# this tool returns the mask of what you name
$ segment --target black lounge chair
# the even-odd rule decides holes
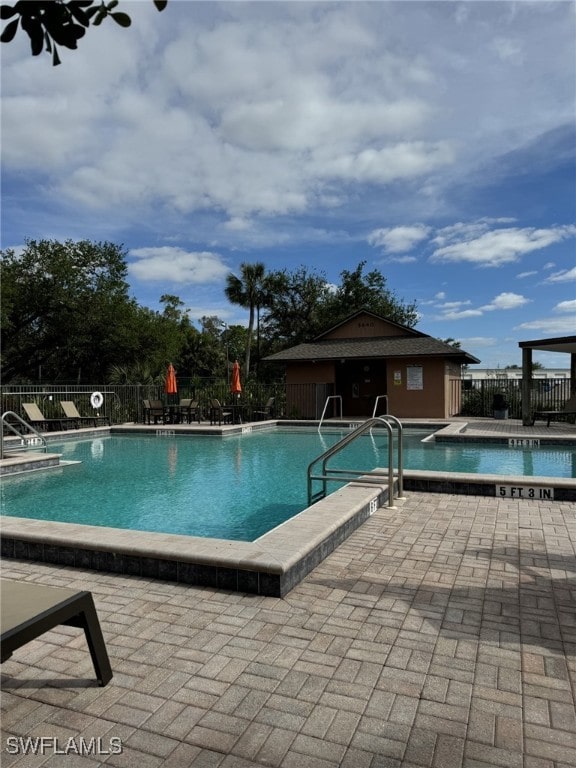
[[[108,417],[102,416],[82,416],[79,412],[74,402],[70,401],[59,401],[66,417],[74,422],[75,428],[80,428],[81,424],[89,423],[96,427],[97,427],[99,422],[103,422],[105,424],[110,425]]]
[[[68,428],[74,421],[67,418],[45,418],[37,404],[33,403],[22,403],[22,408],[25,414],[25,417],[29,424],[36,429],[48,431],[52,429],[58,429],[63,430]]]
[[[46,632],[61,624],[82,628],[85,633],[97,680],[101,686],[105,686],[111,679],[113,675],[91,592],[42,585],[29,582],[0,579],[0,592],[1,664],[9,659],[15,651]]]
[[[537,419],[547,419],[547,427],[549,427],[551,420],[558,420],[565,417],[576,416],[576,394],[567,400],[562,409],[558,410],[543,410],[535,411],[533,415],[532,424],[533,426]]]

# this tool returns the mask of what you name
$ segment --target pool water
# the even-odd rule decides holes
[[[82,462],[73,466],[4,479],[0,488],[1,513],[13,516],[137,530],[252,541],[307,507],[307,464],[347,433],[300,430],[262,431],[222,438],[201,436],[115,436],[49,445],[50,452],[62,453],[62,460]],[[477,474],[576,477],[576,451],[564,447],[518,448],[462,443],[455,445],[421,442],[430,432],[404,431],[404,468]],[[329,461],[329,467],[367,470],[388,465],[387,435],[380,430],[357,440]],[[327,489],[332,492],[339,484],[330,482]]]

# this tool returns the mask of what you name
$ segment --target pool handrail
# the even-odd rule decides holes
[[[381,399],[384,399],[385,403],[385,416],[389,415],[388,414],[388,394],[378,395],[375,400],[374,407],[372,415],[373,418],[377,416],[377,412],[378,404]]]
[[[10,450],[18,450],[37,449],[37,442],[33,444],[27,442],[30,438],[17,429],[6,417],[11,416],[34,435],[34,440],[39,441],[44,451],[47,451],[47,442],[43,435],[22,418],[18,413],[9,410],[3,413],[0,417],[0,459],[4,458],[5,451],[4,444],[4,426],[21,440],[21,445],[10,446]]]
[[[327,462],[330,458],[367,431],[378,425],[383,425],[388,433],[388,470],[387,474],[388,486],[388,507],[394,507],[394,474],[392,426],[387,419],[392,418],[399,428],[398,451],[399,465],[402,460],[401,444],[402,440],[402,426],[396,417],[372,417],[344,437],[313,460],[308,466],[307,475],[308,505],[311,505],[326,496],[327,484],[328,480],[337,481],[355,481],[362,475],[362,482],[381,482],[377,479],[385,475],[373,470],[341,470],[337,469],[327,470]],[[322,490],[316,494],[312,493],[312,480],[322,480]],[[313,474],[315,465],[322,461],[322,474],[317,475]],[[401,484],[402,472],[399,471],[399,487],[400,493],[398,498],[402,498],[402,489]],[[333,474],[327,474],[329,470]]]
[[[320,433],[321,428],[330,399],[339,400],[340,406],[340,418],[343,418],[342,395],[332,395],[327,397],[325,402],[320,421],[318,427],[318,432]]]

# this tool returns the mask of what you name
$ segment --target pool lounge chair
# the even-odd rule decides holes
[[[84,630],[98,682],[103,687],[111,680],[113,674],[91,592],[49,586],[7,579],[0,579],[0,594],[1,664],[9,659],[15,651],[46,632],[61,624],[82,628]]]
[[[62,430],[66,429],[73,423],[73,419],[63,418],[45,418],[39,407],[34,403],[22,403],[22,408],[25,414],[25,417],[29,424],[36,429],[48,431],[52,429],[58,429]]]
[[[98,427],[98,421],[108,425],[110,424],[108,417],[102,416],[82,416],[79,412],[74,402],[70,401],[59,401],[66,417],[74,421],[75,428],[79,428],[84,423],[91,423],[94,427]]]
[[[576,416],[576,394],[567,400],[562,409],[558,410],[539,410],[534,412],[532,422],[532,426],[537,419],[547,419],[547,427],[549,427],[551,420],[555,421],[570,416]]]

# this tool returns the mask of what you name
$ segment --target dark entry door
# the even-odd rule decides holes
[[[361,361],[349,361],[339,362],[336,367],[336,394],[342,395],[343,407],[343,413],[345,417],[368,417],[372,415],[377,396],[387,394],[386,360],[363,360]]]

